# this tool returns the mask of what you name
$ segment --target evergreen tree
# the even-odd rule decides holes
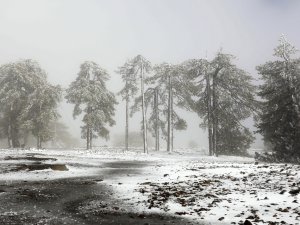
[[[184,63],[187,74],[191,81],[189,90],[191,94],[195,96],[196,100],[194,102],[190,101],[192,107],[203,119],[201,126],[209,128],[209,151],[210,155],[227,154],[246,154],[246,151],[254,139],[249,129],[242,125],[242,121],[251,116],[257,109],[257,103],[254,98],[255,87],[252,83],[252,78],[244,70],[240,69],[232,63],[233,56],[219,52],[211,62],[204,60],[190,60]],[[232,139],[238,139],[244,141],[233,141]],[[229,137],[232,138],[231,140],[226,139]]]
[[[115,106],[117,103],[115,97],[113,93],[107,90],[105,82],[109,79],[109,75],[105,70],[101,68],[94,62],[87,61],[83,63],[80,67],[80,71],[75,81],[72,82],[67,90],[66,98],[69,103],[75,104],[73,112],[74,119],[78,116],[83,113],[83,120],[84,125],[82,127],[82,138],[86,138],[87,149],[92,149],[92,142],[93,138],[100,137],[109,138],[109,131],[106,125],[113,126],[115,123],[113,117],[115,113]]]
[[[280,156],[285,158],[285,160],[290,160],[294,158],[300,157],[300,112],[299,114],[300,100],[299,96],[300,88],[300,58],[292,58],[296,52],[296,48],[288,42],[284,36],[281,36],[279,45],[275,49],[274,55],[278,58],[277,60],[268,62],[263,65],[256,67],[264,83],[260,87],[259,96],[263,99],[261,112],[257,124],[258,130],[263,136],[265,141],[271,144],[271,150],[275,151]]]
[[[166,123],[165,118],[166,120],[167,107],[166,100],[164,94],[156,86],[155,88],[149,87],[145,92],[145,108],[147,121],[146,125],[147,129],[148,132],[149,130],[154,138],[155,136],[155,150],[159,152],[160,146],[160,134],[163,133],[162,137],[166,139],[167,135],[166,127]],[[134,104],[132,105],[131,110],[131,116],[136,112],[141,110],[141,105],[142,99],[140,95],[139,97],[135,98]],[[143,127],[143,124],[140,125]],[[147,136],[148,138],[148,133]]]
[[[150,73],[151,69],[151,63],[141,55],[137,55],[137,56],[130,60],[129,63],[131,66],[130,73],[132,72],[131,78],[132,77],[136,78],[139,77],[140,79],[140,89],[141,95],[137,98],[140,99],[142,116],[142,125],[143,139],[143,143],[144,153],[148,153],[147,136],[147,123],[146,119],[145,98],[145,81],[146,75]]]
[[[2,133],[8,138],[8,147],[21,147],[20,138],[25,137],[29,131],[42,141],[44,141],[49,138],[51,132],[47,128],[50,121],[56,118],[57,114],[56,110],[58,102],[60,98],[60,88],[48,84],[46,78],[46,74],[34,60],[22,60],[17,62],[5,64],[0,69],[0,93],[1,113],[1,117],[0,121],[2,129]],[[41,147],[39,143],[37,147]]]
[[[181,118],[176,111],[176,107],[179,107],[188,109],[186,102],[188,101],[188,97],[186,90],[186,82],[181,75],[183,75],[181,65],[172,65],[165,63],[153,67],[154,75],[146,80],[148,84],[153,86],[152,90],[152,94],[151,98],[148,98],[147,104],[151,104],[152,112],[149,119],[150,123],[149,127],[152,132],[157,138],[157,143],[159,139],[159,130],[161,130],[163,135],[167,141],[167,151],[173,151],[174,133],[174,129],[179,130],[185,130],[187,126],[186,121]]]
[[[135,70],[134,63],[133,65],[131,61],[127,61],[123,66],[121,66],[117,72],[122,75],[122,79],[125,84],[123,88],[119,93],[122,97],[122,100],[125,100],[126,104],[125,115],[126,120],[125,131],[125,149],[128,150],[129,142],[129,106],[130,100],[135,97],[138,91],[138,87],[137,74]]]
[[[31,130],[32,134],[37,138],[37,148],[42,148],[42,143],[49,141],[53,138],[54,134],[54,130],[52,129],[51,124],[58,119],[59,115],[57,111],[58,104],[61,99],[62,90],[61,90],[60,86],[53,86],[47,83],[42,84],[44,85],[35,89],[28,97],[28,104],[26,105],[20,118],[23,121],[21,127],[25,130]]]

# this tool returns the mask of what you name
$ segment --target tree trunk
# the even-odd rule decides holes
[[[155,116],[155,150],[158,151],[159,151],[159,119],[158,102],[158,90],[159,89],[155,88],[154,104]]]
[[[147,129],[146,125],[146,121],[145,104],[144,87],[144,81],[143,64],[141,67],[141,88],[142,104],[142,110],[143,126],[143,141],[144,149],[144,153],[148,153],[147,139],[147,135],[146,130]]]
[[[90,119],[91,107],[89,102],[87,105],[87,125],[86,123],[87,129],[87,133],[86,140],[87,150],[89,150],[91,146],[90,142],[91,140],[91,134],[90,121],[89,121]],[[88,88],[90,91],[90,87],[91,79],[89,71],[87,75],[88,84]]]
[[[11,133],[12,147],[15,148],[19,148],[20,146],[19,138],[19,134],[17,133],[19,133],[18,129],[17,129],[15,124],[13,124],[11,129]]]
[[[8,134],[10,141],[9,139],[9,143],[11,140],[11,146],[14,148],[19,148],[20,146],[19,138],[19,134],[18,125],[16,123],[16,119],[12,112],[13,111],[13,107],[11,104],[11,107],[9,115],[9,130]]]
[[[173,91],[171,86],[171,151],[173,151],[174,147],[174,117],[173,102]]]
[[[210,75],[208,74],[206,74],[206,81],[207,97],[207,108],[208,112],[207,114],[208,130],[209,148],[209,155],[212,156],[213,154],[213,143],[212,126],[212,122],[211,115],[212,117],[211,106],[211,94],[210,79]],[[206,73],[206,71],[204,72]]]
[[[160,149],[160,125],[159,112],[158,103],[159,99],[158,94],[158,89],[157,92],[157,116],[156,114],[157,118],[157,151],[161,150]]]
[[[41,149],[41,139],[39,135],[37,135],[37,149]]]
[[[8,121],[9,119],[8,124],[7,133],[8,143],[8,147],[11,148],[12,147],[11,136],[11,117],[9,114]]]
[[[125,150],[128,151],[129,143],[128,144],[129,132],[129,106],[128,95],[126,98],[126,119],[125,134]],[[127,84],[127,81],[126,82]]]
[[[57,141],[57,125],[55,120],[54,125],[54,134],[52,140],[52,147],[57,147],[57,143],[56,145]]]
[[[172,111],[171,106],[171,88],[172,90],[171,83],[171,76],[169,73],[168,78],[168,87],[169,85],[168,90],[169,88],[168,93],[168,127],[167,136],[168,134],[167,141],[167,151],[170,152],[171,152],[171,122],[172,124],[171,117],[171,109]]]
[[[29,138],[28,132],[25,132],[23,140],[23,146],[21,147],[25,148],[27,146],[28,142],[28,136]]]
[[[90,129],[90,139],[89,143],[90,145],[90,149],[92,149],[92,145],[93,141],[92,143],[93,139],[93,132],[91,127]]]
[[[91,149],[90,148],[90,129],[88,124],[87,126],[87,135],[86,140],[87,150]]]
[[[212,108],[213,108],[212,112],[213,132],[213,154],[216,156],[218,156],[217,137],[218,121],[218,104],[216,89],[217,89],[216,79],[217,73],[215,73],[213,77],[213,90],[212,97],[213,103]]]
[[[11,140],[9,136],[8,137],[8,148],[11,148],[12,146]]]

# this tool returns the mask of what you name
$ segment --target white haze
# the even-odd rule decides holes
[[[294,45],[300,47],[300,1],[294,0],[253,0],[249,1],[235,0],[202,0],[109,0],[105,1],[87,0],[0,0],[0,64],[26,58],[31,58],[38,61],[42,67],[47,71],[50,82],[61,85],[65,88],[74,80],[79,69],[79,65],[86,60],[93,60],[110,72],[111,78],[109,84],[110,90],[116,92],[120,90],[122,85],[119,75],[115,73],[116,69],[128,59],[138,54],[142,54],[154,64],[162,62],[179,63],[186,59],[197,58],[203,58],[207,55],[210,60],[222,46],[223,52],[230,53],[238,57],[237,64],[252,74],[254,78],[258,78],[255,66],[263,63],[271,58],[279,37],[283,32]],[[198,126],[200,119],[193,113],[186,113],[182,115],[188,122],[188,130],[175,133],[175,146],[186,146],[189,141],[194,140],[201,146],[207,146],[206,135]],[[75,136],[80,137],[80,120],[74,121],[72,117],[72,106],[64,103],[61,109],[62,118]],[[124,105],[119,99],[116,115],[116,126],[111,129],[111,137],[124,131]],[[139,123],[132,121],[131,130],[139,130]],[[259,141],[254,145],[262,146]],[[138,116],[134,121],[139,121]],[[249,121],[249,127],[253,123]]]

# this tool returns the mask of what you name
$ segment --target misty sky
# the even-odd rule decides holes
[[[60,84],[65,88],[75,79],[81,63],[91,59],[110,72],[111,78],[109,89],[115,92],[119,91],[122,85],[119,75],[114,72],[120,66],[129,58],[141,54],[154,64],[162,62],[179,63],[190,58],[204,58],[207,52],[209,60],[222,46],[223,52],[237,56],[237,64],[257,78],[256,66],[272,59],[273,49],[282,33],[286,35],[290,42],[300,48],[300,1],[292,0],[193,0],[111,0],[104,1],[83,0],[0,0],[0,64],[22,59],[30,58],[36,60],[48,74],[48,78],[52,84]],[[185,146],[189,141],[194,139],[202,146],[207,146],[206,135],[198,126],[200,120],[195,114],[187,113],[182,115],[189,123],[188,131],[175,132],[176,137],[175,146]],[[80,120],[74,121],[72,117],[72,106],[63,104],[61,111],[63,119],[71,129],[76,136],[80,136],[79,125]],[[123,109],[125,105],[121,104],[117,108],[116,120],[117,124],[112,130],[111,136],[124,130],[125,119]],[[139,129],[139,124],[135,123],[130,129]]]

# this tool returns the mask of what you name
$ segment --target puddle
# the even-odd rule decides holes
[[[5,160],[22,160],[37,161],[43,161],[50,160],[55,161],[58,159],[54,158],[43,158],[32,156],[18,157],[14,157],[8,156],[3,159]]]
[[[49,169],[57,171],[67,171],[69,170],[65,164],[23,164],[14,169],[14,171],[19,171],[26,170],[33,171],[38,170],[42,170]]]

